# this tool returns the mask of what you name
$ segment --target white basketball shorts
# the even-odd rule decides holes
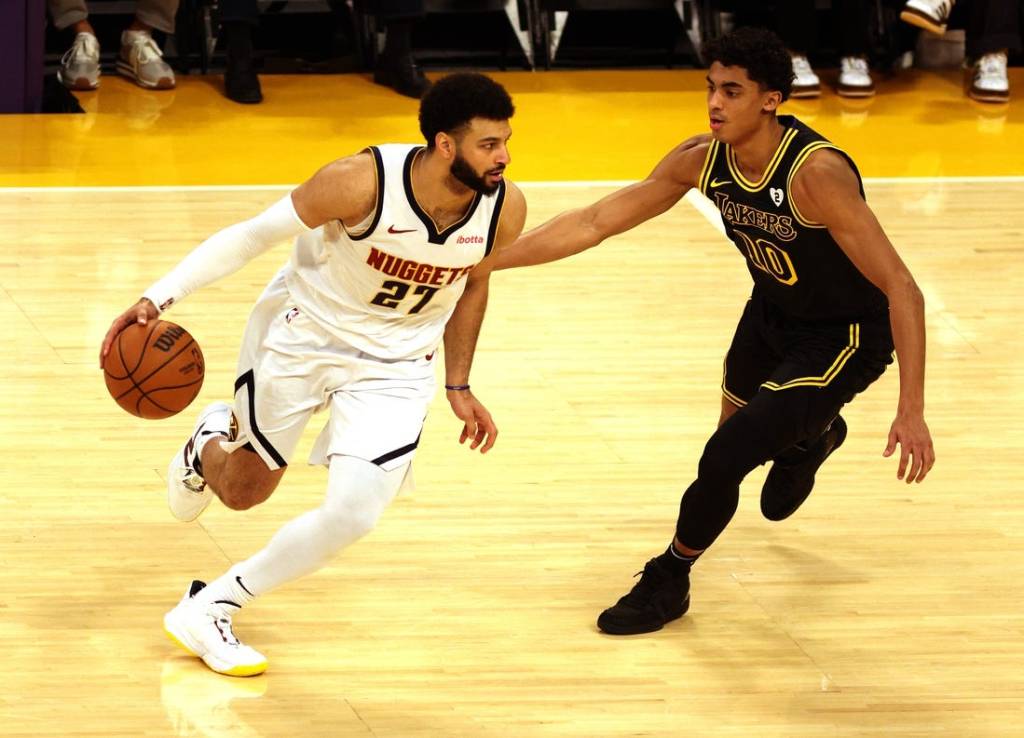
[[[341,454],[368,460],[390,472],[410,462],[417,447],[428,407],[435,391],[433,356],[397,361],[377,359],[340,342],[317,325],[294,304],[281,272],[272,280],[255,305],[245,331],[239,357],[234,409],[238,422],[237,440],[222,445],[229,452],[248,445],[274,470],[287,465],[311,416],[328,407],[331,415],[311,451],[309,463],[328,465],[330,455]]]

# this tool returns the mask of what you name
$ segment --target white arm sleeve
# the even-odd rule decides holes
[[[311,229],[298,217],[289,194],[260,214],[251,219],[228,227],[214,234],[192,251],[169,273],[145,291],[142,296],[149,300],[162,312],[194,291],[236,271],[274,245]]]

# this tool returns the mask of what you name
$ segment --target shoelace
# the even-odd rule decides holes
[[[198,474],[191,470],[184,478],[182,482],[185,487],[196,494],[204,492],[206,485],[205,480]]]
[[[868,74],[868,65],[867,60],[859,57],[844,57],[841,61],[842,71],[861,74]]]
[[[646,564],[643,570],[634,574],[634,578],[639,575],[640,579],[623,599],[626,602],[630,604],[644,604],[653,596],[662,582],[661,572],[653,562],[653,560]],[[646,579],[644,575],[648,575]]]
[[[936,10],[940,20],[944,21],[951,13],[955,0],[942,0],[938,5]]]
[[[154,60],[162,59],[162,52],[150,35],[139,36],[130,44],[137,49],[138,59],[138,63],[142,65]]]
[[[812,75],[813,71],[807,58],[803,56],[794,56],[792,59],[793,70],[797,76]]]
[[[1007,56],[1003,53],[999,52],[982,56],[978,63],[979,77],[993,77],[1004,78],[1006,75]]]
[[[61,58],[61,65],[65,66],[78,59],[78,57],[83,55],[87,57],[98,57],[99,50],[97,40],[92,36],[85,33],[81,33],[76,36],[72,46]]]
[[[240,642],[234,634],[232,628],[232,622],[230,618],[226,616],[221,616],[214,619],[216,626],[226,644],[233,646],[241,646]]]

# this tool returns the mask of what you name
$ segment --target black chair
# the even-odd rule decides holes
[[[563,12],[590,11],[669,11],[678,16],[683,28],[688,29],[695,27],[700,16],[693,0],[533,0],[536,23],[536,35],[534,45],[545,69],[550,69],[556,57],[561,30],[557,28],[556,13]],[[671,67],[674,54],[676,50],[678,37],[665,33],[664,62],[667,67]],[[697,51],[694,38],[690,38],[691,55],[696,59]]]
[[[526,68],[534,68],[534,29],[532,0],[426,0],[425,9],[428,16],[435,15],[464,15],[468,21],[474,15],[499,13],[507,17],[512,33],[519,42],[519,50],[526,62]],[[364,67],[370,69],[374,68],[378,51],[378,36],[381,30],[377,28],[376,16],[371,12],[367,12],[364,3],[359,0],[353,0],[353,12],[358,46]],[[501,70],[507,69],[513,47],[507,33],[503,38],[499,54]],[[445,55],[445,49],[427,49],[422,51],[427,56]],[[455,55],[464,55],[456,51]]]
[[[889,66],[902,51],[900,47],[901,37],[905,35],[906,29],[898,20],[899,10],[902,4],[901,0],[870,0],[869,34],[872,41],[872,56],[878,58],[884,66]],[[751,0],[694,0],[700,32],[701,45],[708,40],[722,34],[724,30],[723,15],[738,10],[740,5]],[[817,7],[820,11],[823,6],[817,3]],[[700,61],[704,63],[703,56]]]
[[[216,30],[220,24],[216,18],[216,9],[213,0],[181,0],[175,20],[175,33],[169,41],[176,60],[177,71],[187,74],[198,65],[202,75],[209,72],[211,59],[216,43]]]

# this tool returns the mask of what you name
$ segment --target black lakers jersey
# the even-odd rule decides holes
[[[791,201],[790,184],[795,174],[811,153],[824,148],[833,149],[846,158],[860,182],[859,172],[850,157],[793,116],[778,116],[784,135],[760,182],[751,182],[742,175],[731,145],[712,140],[699,181],[699,190],[714,202],[720,212],[727,234],[744,256],[755,284],[755,290],[790,316],[811,321],[843,319],[878,314],[888,309],[886,296],[859,272],[832,237],[824,225],[806,220]],[[862,183],[859,193],[864,196]]]

